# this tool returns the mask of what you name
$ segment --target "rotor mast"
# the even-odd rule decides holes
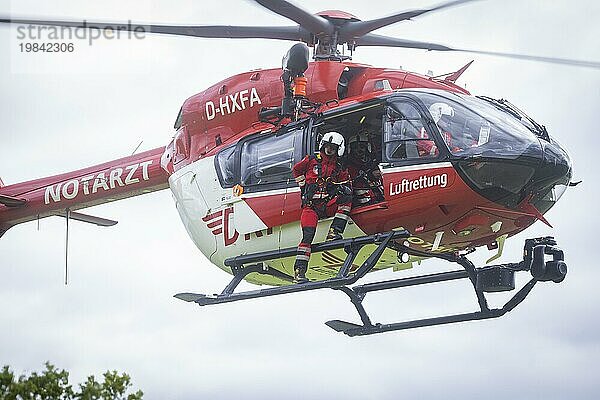
[[[313,51],[313,59],[318,60],[343,61],[352,58],[340,52],[338,47],[348,44],[348,48],[352,50],[354,48],[348,42],[343,40],[339,31],[350,22],[357,22],[361,20],[349,13],[337,10],[329,10],[317,13],[316,15],[325,19],[332,25],[332,32],[328,34],[314,35],[314,43],[312,43]]]

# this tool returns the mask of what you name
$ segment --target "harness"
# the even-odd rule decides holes
[[[342,169],[342,165],[337,161],[330,177],[323,177],[323,173],[322,158],[318,155],[311,155],[309,159],[317,161],[315,166],[317,177],[316,182],[312,183],[306,185],[305,193],[303,199],[302,205],[312,207],[320,215],[325,213],[328,202],[338,194],[338,186],[349,183],[347,182],[336,182]]]

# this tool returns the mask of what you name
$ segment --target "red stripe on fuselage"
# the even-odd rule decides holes
[[[207,215],[204,217],[202,219],[203,222],[207,222],[214,219],[222,216],[223,210]]]
[[[219,220],[214,221],[207,224],[207,227],[212,229],[222,224],[222,222],[219,218]]]

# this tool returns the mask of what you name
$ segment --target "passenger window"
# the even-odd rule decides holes
[[[224,149],[216,155],[216,164],[218,173],[221,183],[222,187],[232,187],[235,183],[235,152],[236,146],[232,145]]]
[[[430,158],[434,158],[439,155],[439,151],[433,139],[427,130],[425,121],[421,116],[418,110],[412,105],[408,103],[397,103],[390,107],[387,111],[384,136],[385,157],[387,161],[393,161],[411,159]]]
[[[278,136],[274,135],[270,135],[245,142],[242,146],[241,153],[241,182],[242,186],[278,183],[293,181],[292,176],[292,168],[296,161],[300,160],[302,156],[302,144],[304,129],[299,129]]]

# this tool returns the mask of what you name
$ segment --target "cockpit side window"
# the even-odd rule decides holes
[[[387,111],[384,126],[384,156],[386,160],[391,162],[404,160],[427,159],[437,158],[439,155],[439,150],[431,134],[427,128],[427,122],[421,115],[415,106],[407,102],[398,102],[387,108]]]
[[[183,108],[182,106],[178,114],[178,115],[174,124],[174,128],[175,130],[179,130],[183,123]]]
[[[261,136],[244,142],[241,147],[241,163],[240,167],[241,177],[241,184],[244,188],[255,185],[261,185],[261,188],[273,188],[272,184],[285,185],[289,183],[296,183],[292,177],[292,166],[303,157],[303,143],[304,129],[300,128],[292,131],[277,135],[273,134],[266,136]]]
[[[218,176],[219,176],[220,181],[223,188],[233,187],[235,184],[235,155],[236,145],[234,144],[220,151],[215,158],[216,163],[215,163]]]

